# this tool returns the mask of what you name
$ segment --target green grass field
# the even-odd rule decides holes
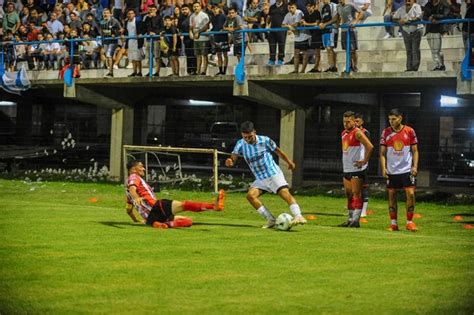
[[[425,203],[418,204],[416,210],[423,217],[416,220],[419,232],[387,232],[389,221],[384,200],[372,200],[369,208],[375,212],[360,229],[345,229],[334,227],[345,220],[344,200],[319,196],[296,196],[305,213],[316,215],[317,219],[286,233],[260,229],[264,222],[246,201],[244,194],[227,194],[225,212],[187,213],[195,222],[192,228],[159,230],[132,223],[123,209],[124,201],[123,187],[105,184],[39,183],[0,180],[0,313],[68,313],[73,312],[186,314],[275,313],[287,314],[408,313],[455,313],[472,314],[474,310],[474,230],[463,229],[463,224],[474,223],[474,205],[456,206],[443,206]],[[160,194],[161,198],[209,200],[212,194],[176,191],[165,191]],[[289,211],[277,197],[266,195],[264,201],[275,214]],[[403,227],[405,213],[403,209],[398,219]],[[458,223],[452,219],[458,213],[464,220]],[[98,202],[89,201],[94,196]]]

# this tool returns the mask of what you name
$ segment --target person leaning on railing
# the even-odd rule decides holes
[[[468,39],[470,39],[471,43],[472,46],[472,41],[474,38],[474,23],[463,23],[462,30],[463,40],[465,49],[469,48],[468,47]],[[467,0],[466,3],[466,8],[465,19],[474,19],[474,5],[473,5],[471,0]]]
[[[415,0],[406,0],[406,4],[400,7],[393,16],[393,21],[397,22],[401,25],[400,28],[404,41],[407,56],[406,67],[406,71],[418,71],[420,64],[421,55],[420,48],[421,39],[423,34],[423,25],[419,24],[405,25],[414,22],[421,21],[422,11],[420,4],[415,3]]]
[[[424,9],[423,20],[427,20],[433,23],[426,25],[426,35],[431,51],[433,60],[436,66],[431,70],[436,71],[445,71],[446,69],[444,62],[444,56],[442,50],[442,35],[446,30],[445,24],[439,24],[438,22],[444,19],[448,18],[449,12],[449,8],[447,4],[440,0],[430,0]]]

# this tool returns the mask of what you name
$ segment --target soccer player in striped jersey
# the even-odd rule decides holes
[[[343,114],[343,123],[344,129],[341,135],[342,141],[343,180],[345,191],[347,198],[348,220],[338,226],[344,227],[357,228],[361,226],[359,222],[362,210],[363,203],[361,197],[362,186],[366,179],[366,171],[370,157],[373,151],[373,145],[361,129],[356,127],[355,116],[355,112],[348,111]]]
[[[366,217],[367,215],[368,201],[369,201],[368,194],[368,188],[369,186],[367,178],[366,178],[362,186],[362,192],[361,194],[363,202],[361,217]],[[366,129],[363,126],[364,123],[363,114],[359,113],[355,113],[355,121],[356,127],[360,129],[369,140],[370,140],[370,132]],[[362,147],[363,150],[366,147]]]
[[[398,231],[397,214],[397,189],[404,189],[406,196],[406,212],[407,220],[406,229],[410,231],[417,231],[416,225],[413,221],[415,202],[415,194],[416,180],[419,158],[416,133],[411,127],[402,124],[403,114],[397,109],[392,109],[388,115],[389,127],[383,130],[380,142],[380,162],[383,176],[387,179],[388,203],[391,222],[390,229],[393,231]]]
[[[264,192],[270,192],[278,195],[287,202],[290,210],[294,217],[292,224],[306,224],[306,219],[302,216],[300,208],[295,199],[289,191],[289,187],[280,168],[276,163],[271,153],[274,152],[288,164],[288,170],[295,170],[295,163],[289,159],[287,155],[279,148],[273,140],[266,136],[257,135],[254,125],[251,121],[246,121],[241,124],[241,131],[242,139],[237,142],[230,158],[226,159],[225,163],[227,167],[232,167],[239,156],[243,156],[250,168],[256,179],[251,185],[247,194],[247,199],[260,215],[268,221],[262,228],[273,228],[275,224],[275,218],[269,210],[261,201],[259,198]]]
[[[209,203],[190,201],[180,201],[164,199],[157,199],[152,189],[143,178],[145,174],[145,169],[142,162],[135,160],[127,163],[127,167],[129,175],[127,182],[126,193],[127,199],[126,210],[128,215],[136,222],[143,222],[155,228],[167,228],[188,227],[192,225],[192,219],[184,216],[176,216],[177,213],[184,211],[200,212],[209,210],[220,211],[224,210],[224,191],[220,190],[217,198],[214,203]],[[132,211],[134,206],[143,219],[143,221],[138,219]]]

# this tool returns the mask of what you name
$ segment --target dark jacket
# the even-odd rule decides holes
[[[146,16],[144,19],[145,30],[146,34],[150,34],[150,32],[152,32],[158,35],[162,29],[163,27],[163,22],[161,16],[157,15],[158,16],[152,17]]]
[[[450,9],[448,5],[444,1],[440,0],[437,5],[433,5],[433,0],[427,3],[424,9],[423,20],[429,20],[430,17],[438,21],[449,18]],[[426,24],[426,33],[444,33],[446,28],[444,24]]]
[[[464,32],[469,32],[470,34],[474,33],[474,23],[463,23],[462,30]],[[465,17],[463,18],[469,19],[474,18],[474,5],[468,5],[466,11]]]

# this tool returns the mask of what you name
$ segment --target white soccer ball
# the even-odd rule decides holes
[[[290,222],[294,219],[293,218],[290,214],[286,213],[281,213],[277,218],[275,223],[275,227],[277,230],[286,231],[290,230],[292,226]]]

